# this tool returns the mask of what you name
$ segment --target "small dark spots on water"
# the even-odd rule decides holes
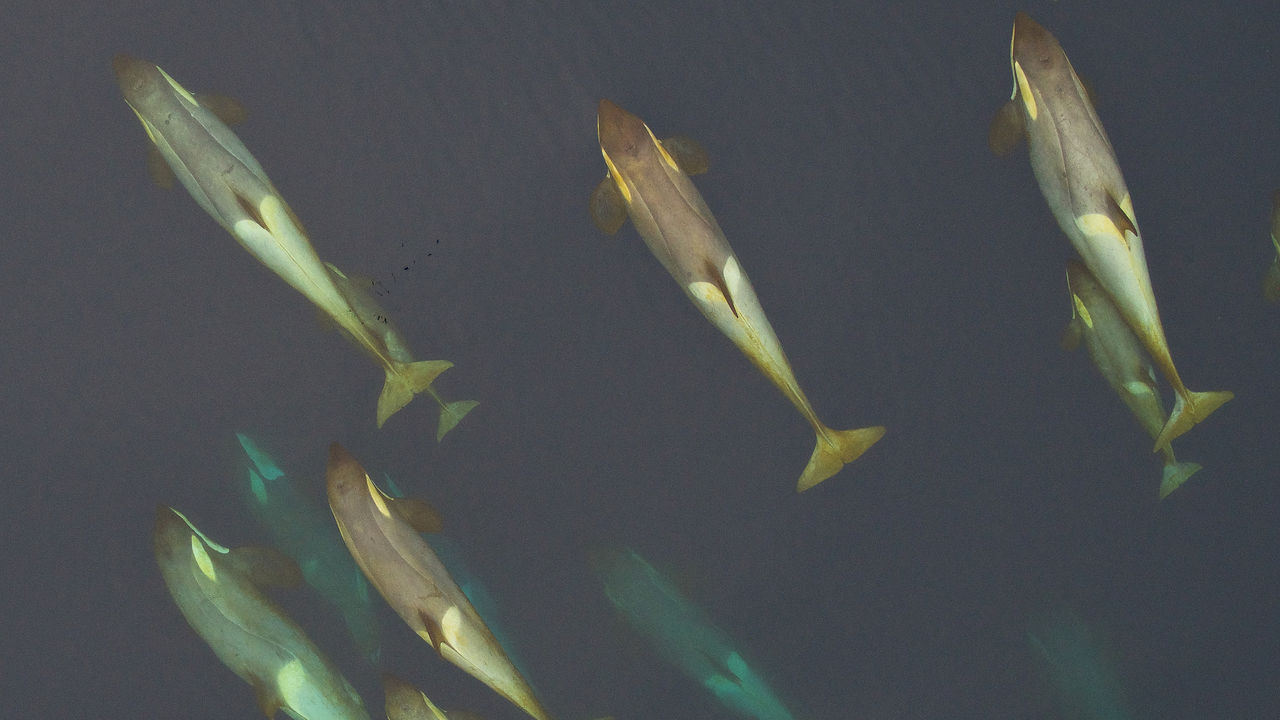
[[[401,264],[399,271],[392,271],[385,280],[375,279],[371,280],[371,287],[372,291],[376,296],[383,297],[392,294],[392,286],[398,279],[399,275],[412,271],[418,265],[420,258],[415,258],[406,264]],[[407,248],[406,242],[402,241],[398,244],[401,249]],[[438,246],[441,240],[437,237],[433,243]],[[434,252],[426,252],[425,257],[432,257]]]

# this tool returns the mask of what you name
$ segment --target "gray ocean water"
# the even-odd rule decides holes
[[[538,693],[556,718],[737,718],[617,616],[587,558],[599,548],[631,548],[664,570],[753,664],[797,718],[1090,718],[1045,657],[1092,657],[1071,638],[1092,644],[1130,719],[1265,718],[1277,713],[1280,638],[1278,306],[1263,303],[1260,280],[1271,261],[1270,194],[1280,183],[1279,8],[1272,3],[1123,2],[593,3],[320,2],[70,3],[9,8],[0,31],[0,146],[1,290],[0,537],[0,693],[6,718],[258,718],[252,691],[217,660],[181,617],[158,574],[149,539],[156,504],[173,505],[227,546],[267,541],[233,486],[243,469],[234,433],[253,433],[291,473],[322,486],[327,445],[334,440],[440,510],[471,571],[484,578]],[[1010,94],[1009,33],[1017,9],[1051,29],[1091,88],[1132,194],[1156,296],[1177,367],[1193,390],[1232,389],[1237,398],[1174,443],[1179,456],[1205,468],[1163,503],[1151,441],[1080,353],[1057,345],[1071,312],[1062,268],[1073,252],[1047,208],[1022,149],[998,159],[985,146],[989,119]],[[237,131],[298,215],[322,257],[378,280],[382,303],[419,357],[456,363],[438,382],[441,394],[482,404],[438,445],[431,400],[419,398],[377,430],[373,418],[382,372],[319,320],[309,304],[245,252],[184,193],[157,189],[146,174],[146,137],[110,72],[119,51],[152,60],[192,91],[234,95],[250,112]],[[712,168],[694,181],[732,244],[818,413],[832,427],[887,426],[885,438],[839,474],[803,495],[793,490],[814,438],[797,411],[694,309],[629,225],[612,238],[595,230],[587,196],[605,174],[594,123],[601,97],[642,116],[657,136],[688,135],[706,147]],[[494,719],[522,716],[481,684],[441,660],[382,605],[381,667],[360,660],[330,609],[303,589],[276,595],[381,716],[383,668],[417,682],[436,702]]]

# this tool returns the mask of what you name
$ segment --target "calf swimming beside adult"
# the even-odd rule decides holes
[[[691,141],[682,137],[659,141],[640,118],[607,100],[601,100],[598,109],[598,139],[609,173],[591,195],[591,214],[599,229],[615,234],[629,216],[647,245],[707,319],[722,331],[783,393],[811,424],[817,436],[816,448],[798,482],[797,491],[804,491],[838,472],[846,464],[856,459],[884,435],[884,426],[835,431],[821,422],[798,384],[786,356],[746,276],[716,220],[687,175],[706,171],[706,155]]]
[[[1154,438],[1158,436],[1168,418],[1162,402],[1153,369],[1137,338],[1123,319],[1109,296],[1083,264],[1075,260],[1067,262],[1067,279],[1072,301],[1073,316],[1063,337],[1064,349],[1073,349],[1082,342],[1095,366],[1111,388],[1122,400],[1145,430]],[[1177,461],[1170,443],[1160,449],[1164,461],[1158,497],[1162,500],[1202,468],[1199,464]]]
[[[1173,363],[1157,309],[1132,202],[1111,145],[1085,89],[1055,37],[1023,12],[1015,15],[1010,55],[1014,82],[1013,95],[993,120],[989,144],[998,155],[1009,151],[1024,134],[1028,141],[1031,166],[1044,196],[1059,225],[1096,279],[1111,297],[1126,323],[1130,326],[1177,395],[1172,413],[1154,442],[1157,452],[1234,396],[1229,392],[1192,392],[1184,385]]]

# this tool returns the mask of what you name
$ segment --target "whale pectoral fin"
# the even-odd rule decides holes
[[[294,588],[302,585],[303,577],[301,569],[294,559],[274,548],[263,546],[241,546],[230,551],[226,556],[229,563],[239,572],[243,574],[257,587]]]
[[[1073,351],[1078,347],[1087,329],[1093,329],[1092,317],[1082,299],[1072,292],[1073,310],[1073,316],[1067,325],[1060,339],[1060,347],[1068,351]]]
[[[388,506],[403,520],[419,533],[438,533],[442,530],[443,524],[440,514],[429,502],[416,498],[392,498],[387,501]]]
[[[158,148],[153,145],[148,149],[146,163],[148,174],[154,183],[159,187],[165,190],[170,190],[175,186],[176,175]]]
[[[1273,262],[1269,268],[1265,276],[1263,290],[1265,299],[1269,302],[1275,302],[1280,301],[1280,255]]]
[[[266,718],[274,718],[278,712],[284,705],[276,688],[255,675],[248,679],[254,691],[257,705]]]
[[[199,105],[207,109],[214,114],[217,118],[230,127],[236,126],[244,122],[248,115],[248,110],[240,101],[230,96],[204,93],[199,93],[194,96]]]
[[[627,210],[625,201],[612,176],[608,174],[591,193],[589,203],[589,211],[593,221],[597,228],[609,235],[616,234],[625,223],[627,218]]]
[[[1016,100],[1009,100],[997,111],[990,124],[988,138],[988,146],[993,153],[998,156],[1005,156],[1024,140],[1026,133],[1020,105]]]
[[[709,167],[709,156],[703,147],[696,141],[686,136],[673,136],[660,141],[661,146],[675,162],[680,171],[691,176],[705,173]]]
[[[1059,342],[1060,347],[1066,351],[1073,351],[1079,347],[1083,334],[1082,322],[1078,316],[1070,320],[1064,329]]]

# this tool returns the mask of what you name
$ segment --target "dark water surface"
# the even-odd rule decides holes
[[[1261,718],[1275,713],[1280,649],[1277,548],[1280,307],[1263,304],[1259,280],[1270,261],[1269,194],[1280,182],[1277,7],[1273,3],[1063,2],[1028,3],[381,3],[90,3],[10,9],[0,32],[4,246],[2,483],[4,715],[37,718],[255,718],[253,695],[189,629],[164,588],[149,545],[154,506],[169,503],[228,546],[267,540],[231,487],[241,471],[234,432],[252,432],[294,473],[320,483],[331,440],[440,508],[471,569],[485,579],[544,703],[559,718],[733,718],[708,694],[667,664],[615,614],[587,560],[594,547],[631,547],[666,570],[748,656],[798,718],[1067,718],[1027,629],[1044,617],[1077,617],[1105,649],[1132,718]],[[1238,397],[1174,444],[1206,469],[1158,505],[1159,464],[1147,437],[1081,354],[1063,353],[1057,339],[1070,314],[1062,266],[1071,253],[1036,186],[1023,150],[997,159],[985,147],[988,119],[1010,93],[1009,27],[1021,8],[1054,32],[1093,91],[1134,199],[1156,295],[1178,369],[1194,390],[1233,389]],[[316,319],[309,304],[250,257],[182,192],[156,189],[145,174],[146,139],[110,73],[115,52],[151,59],[191,90],[235,95],[251,112],[237,131],[308,228],[320,256],[381,281],[384,304],[420,357],[453,360],[440,392],[483,404],[437,447],[431,401],[419,398],[377,431],[373,419],[381,372]],[[835,428],[885,424],[886,438],[840,474],[802,496],[792,489],[814,441],[802,418],[691,305],[630,228],[606,238],[590,222],[585,201],[605,171],[595,136],[595,104],[604,96],[644,118],[658,136],[688,134],[708,149],[712,170],[695,180],[739,257],[820,416]],[[439,704],[514,719],[515,709],[437,657],[384,608],[384,666],[420,684]],[[377,673],[356,657],[330,609],[300,590],[278,596],[382,715]]]

